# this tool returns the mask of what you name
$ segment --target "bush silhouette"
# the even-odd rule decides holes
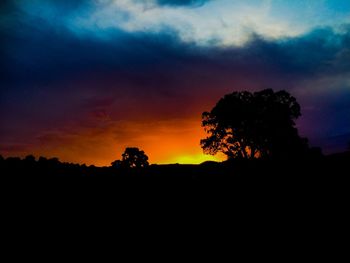
[[[25,161],[29,163],[34,163],[36,161],[34,156],[32,155],[28,155],[24,158],[24,162]]]
[[[238,92],[234,92],[223,97],[210,112],[204,112],[202,115],[202,125],[209,136],[201,141],[201,146],[205,153],[214,155],[218,152],[222,152],[229,158],[240,158],[244,159],[265,158],[284,159],[301,157],[305,155],[308,149],[307,143],[307,139],[300,138],[294,122],[301,114],[300,107],[295,98],[285,91],[274,92],[271,88],[257,92],[252,93],[247,91]]]

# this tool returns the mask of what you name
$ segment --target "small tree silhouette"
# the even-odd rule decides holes
[[[122,160],[117,160],[111,163],[112,167],[122,168],[120,167],[127,168],[137,168],[146,167],[149,165],[148,160],[148,156],[141,150],[135,147],[127,147],[122,155]]]
[[[300,107],[295,98],[285,91],[274,92],[271,88],[257,92],[234,92],[223,97],[210,112],[204,112],[202,115],[202,125],[209,136],[201,141],[201,146],[205,153],[213,155],[220,151],[227,155],[228,158],[240,158],[244,159],[263,158],[276,158],[283,159],[293,157],[299,157],[308,149],[307,140],[299,137],[294,121],[301,115],[300,111]]]
[[[27,155],[24,160],[25,162],[30,163],[34,163],[36,161],[34,156],[32,155]]]

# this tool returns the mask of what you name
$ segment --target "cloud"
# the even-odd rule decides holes
[[[285,4],[281,5],[280,1],[258,0],[249,1],[227,0],[207,1],[201,0],[174,1],[161,0],[143,1],[139,0],[83,1],[54,1],[35,0],[31,1],[16,2],[17,6],[24,14],[42,19],[43,23],[57,25],[66,27],[78,34],[94,34],[100,37],[108,37],[109,30],[120,30],[132,33],[160,33],[165,30],[176,31],[181,41],[210,46],[214,45],[221,46],[244,45],[250,38],[252,34],[257,33],[265,38],[274,39],[299,36],[311,30],[316,26],[336,26],[350,20],[346,12],[336,12],[338,19],[334,20],[334,12],[323,3],[316,2]]]
[[[157,4],[161,5],[178,6],[200,6],[212,0],[157,0]]]
[[[243,46],[203,46],[192,43],[184,43],[181,39],[178,32],[169,30],[146,33],[142,32],[132,33],[117,29],[111,29],[104,32],[109,37],[101,37],[90,34],[79,34],[66,27],[47,24],[41,17],[30,17],[30,19],[22,18],[11,22],[11,31],[5,27],[0,33],[5,36],[2,50],[6,67],[1,67],[3,81],[40,85],[47,84],[53,81],[69,79],[91,73],[95,74],[112,75],[115,81],[122,85],[131,84],[137,86],[153,87],[162,82],[165,86],[162,90],[170,88],[176,84],[176,78],[180,75],[200,71],[205,72],[220,69],[223,75],[228,74],[237,74],[253,72],[256,74],[277,73],[283,77],[291,76],[301,78],[319,74],[341,74],[349,70],[349,58],[350,34],[349,26],[343,26],[343,30],[339,32],[329,27],[316,29],[300,36],[272,40],[253,32],[248,42]]]
[[[99,37],[108,37],[110,30],[120,30],[132,33],[160,33],[165,30],[176,31],[181,41],[210,46],[222,46],[243,45],[250,40],[251,35],[255,33],[269,39],[278,39],[286,37],[293,37],[302,35],[316,27],[336,27],[340,24],[350,22],[349,11],[349,5],[341,5],[341,0],[336,0],[341,8],[335,8],[334,0],[331,4],[326,1],[296,1],[288,2],[276,0],[254,0],[250,1],[228,0],[205,1],[201,0],[153,0],[149,1],[137,0],[118,0],[80,1],[35,0],[31,1],[7,1],[18,8],[25,15],[42,19],[43,23],[66,27],[78,34],[94,34]]]
[[[98,5],[96,9],[88,15],[83,17],[78,17],[67,22],[71,28],[77,31],[87,31],[101,33],[101,30],[114,29],[120,29],[132,33],[142,32],[157,33],[167,30],[176,31],[180,39],[185,42],[192,42],[203,45],[241,45],[248,41],[252,32],[256,32],[270,38],[277,38],[283,36],[293,36],[301,33],[305,28],[292,26],[280,19],[275,19],[270,13],[268,7],[263,0],[257,3],[253,3],[234,1],[208,1],[206,5],[198,5],[201,1],[195,1],[185,2],[195,4],[196,8],[178,8],[177,1],[166,1],[167,5],[155,5],[145,1],[120,0],[122,1],[113,1],[108,4]]]
[[[114,29],[108,30],[108,38],[98,37],[92,34],[79,34],[65,27],[59,27],[47,24],[38,16],[27,19],[22,18],[12,22],[10,30],[1,31],[6,36],[2,50],[5,66],[1,68],[2,84],[2,92],[14,92],[25,85],[27,90],[37,92],[39,86],[48,89],[70,89],[74,83],[79,83],[74,89],[95,94],[97,85],[99,90],[107,94],[114,93],[118,96],[131,96],[135,93],[151,96],[185,96],[184,92],[194,94],[204,86],[208,86],[208,92],[212,92],[210,85],[232,85],[237,82],[247,87],[256,86],[249,81],[259,83],[263,86],[275,81],[277,86],[287,79],[287,87],[297,85],[297,82],[306,79],[315,79],[329,75],[344,75],[349,72],[350,65],[348,61],[350,41],[349,27],[344,26],[343,31],[338,32],[331,28],[316,29],[298,37],[270,40],[254,33],[245,46],[235,47],[202,46],[192,43],[183,43],[177,32],[169,31],[154,33],[132,33]],[[81,79],[89,79],[85,84]],[[203,84],[201,79],[207,79]],[[187,86],[193,86],[190,90]],[[72,84],[62,84],[68,82]]]

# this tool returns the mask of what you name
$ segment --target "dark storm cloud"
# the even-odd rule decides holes
[[[350,66],[345,55],[349,52],[350,40],[350,30],[342,34],[338,34],[328,27],[323,29],[317,29],[307,34],[294,38],[289,38],[273,41],[264,39],[259,36],[254,36],[243,48],[229,48],[224,50],[216,49],[213,55],[214,60],[220,61],[228,67],[245,67],[248,71],[250,67],[254,67],[254,70],[261,68],[268,68],[280,74],[292,75],[303,77],[310,77],[315,74],[338,73],[349,72]]]
[[[134,81],[140,84],[154,83],[155,79],[163,79],[162,73],[171,72],[177,68],[183,63],[188,63],[199,55],[191,54],[193,47],[180,43],[175,34],[129,34],[119,30],[113,30],[105,32],[106,36],[101,38],[96,36],[78,35],[64,27],[53,27],[37,17],[29,20],[21,19],[11,22],[11,31],[7,30],[0,32],[5,36],[4,55],[7,67],[1,67],[3,79],[8,85],[17,84],[25,84],[26,86],[47,84],[51,82],[60,81],[71,77],[83,75],[92,72],[96,73],[101,72],[106,73],[113,72],[115,78],[122,78],[126,81]],[[147,73],[149,80],[142,77]],[[158,70],[159,75],[155,74]]]
[[[100,37],[82,34],[78,35],[62,26],[58,28],[44,23],[40,18],[33,18],[29,21],[22,19],[12,22],[11,31],[1,31],[5,44],[2,48],[6,64],[2,69],[6,82],[19,82],[39,84],[64,79],[79,74],[90,72],[114,72],[118,77],[130,79],[135,76],[135,81],[147,71],[149,80],[141,79],[151,83],[168,75],[174,77],[183,78],[180,73],[187,69],[195,68],[205,70],[220,70],[224,73],[230,73],[240,72],[248,75],[268,71],[284,75],[306,78],[319,74],[334,74],[349,72],[349,62],[350,30],[339,35],[330,29],[318,29],[300,37],[273,41],[266,40],[258,36],[253,37],[245,46],[229,48],[211,47],[201,47],[180,42],[175,33],[148,34],[144,33],[132,34],[115,29],[105,33],[106,37]]]
[[[315,78],[320,75],[331,75],[348,73],[350,68],[349,62],[350,30],[346,30],[340,34],[328,28],[318,29],[300,37],[271,41],[258,36],[253,36],[249,42],[242,47],[223,48],[216,46],[201,47],[181,42],[175,33],[170,31],[158,34],[136,33],[131,34],[116,29],[105,31],[103,37],[92,34],[77,34],[63,26],[53,26],[47,23],[39,17],[27,17],[23,16],[11,21],[1,31],[4,40],[2,48],[4,66],[1,69],[2,82],[1,89],[21,89],[25,85],[27,89],[44,85],[47,89],[54,88],[49,83],[63,82],[75,77],[82,77],[100,73],[104,75],[112,75],[115,83],[131,85],[140,90],[151,89],[162,94],[170,94],[176,89],[181,91],[182,83],[189,79],[198,86],[203,75],[212,76],[213,81],[219,81],[224,78],[255,78],[263,84],[275,79],[282,81],[286,78],[296,80]]]

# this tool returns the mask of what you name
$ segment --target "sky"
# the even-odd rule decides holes
[[[301,105],[302,115],[297,122],[300,134],[309,138],[310,146],[320,146],[326,154],[345,150],[350,139],[350,0],[114,0],[29,0],[4,0],[0,4],[0,154],[4,156],[24,156],[28,155],[56,157],[63,161],[104,166],[119,158],[126,146],[138,147],[145,151],[151,163],[198,163],[208,160],[222,160],[222,156],[203,155],[199,142],[205,135],[201,123],[201,112],[210,110],[221,97],[230,92],[243,90],[256,91],[267,88],[286,90],[294,96]]]

